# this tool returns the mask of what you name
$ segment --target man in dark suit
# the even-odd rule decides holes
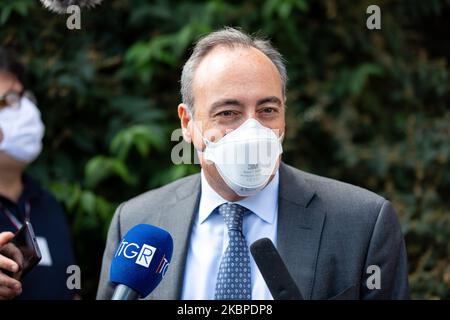
[[[266,41],[254,38],[236,29],[226,28],[203,37],[197,44],[183,69],[181,87],[183,102],[178,107],[184,139],[196,148],[202,168],[201,174],[189,176],[125,202],[116,211],[109,230],[97,299],[110,299],[115,286],[108,281],[110,263],[121,237],[134,225],[144,223],[160,226],[170,232],[174,239],[174,252],[170,269],[161,285],[147,298],[154,299],[272,299],[271,295],[248,249],[249,245],[260,238],[269,237],[275,244],[305,299],[409,299],[406,251],[396,214],[390,202],[367,190],[341,182],[300,171],[281,162],[281,141],[285,132],[286,72],[281,55]]]

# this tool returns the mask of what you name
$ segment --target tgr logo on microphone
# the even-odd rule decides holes
[[[143,244],[141,248],[137,243],[132,243],[122,240],[116,252],[115,257],[123,255],[126,259],[136,259],[135,263],[144,267],[148,268],[154,256],[157,249],[154,247],[147,244]]]

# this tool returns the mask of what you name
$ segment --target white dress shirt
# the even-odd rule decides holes
[[[198,213],[194,220],[188,250],[181,298],[185,300],[214,300],[216,281],[221,259],[228,245],[228,231],[222,216],[214,209],[228,201],[223,198],[208,184],[202,170],[201,175],[201,195]],[[243,231],[248,247],[256,240],[267,237],[276,245],[277,235],[278,199],[279,175],[278,170],[271,182],[262,190],[255,195],[236,202],[253,212],[244,216],[243,225]],[[268,300],[273,298],[249,250],[251,262],[252,294],[252,300]]]

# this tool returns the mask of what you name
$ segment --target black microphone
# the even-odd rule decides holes
[[[254,242],[250,247],[250,251],[271,293],[274,300],[304,300],[300,291],[288,270],[277,250],[271,240],[267,238],[263,238]]]
[[[80,7],[81,8],[91,8],[96,6],[97,5],[102,4],[100,3],[104,0],[40,0],[44,7],[48,8],[51,11],[59,13],[65,13],[67,12],[67,8],[72,5],[76,5]]]

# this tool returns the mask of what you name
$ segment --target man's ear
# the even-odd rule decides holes
[[[182,103],[178,105],[178,115],[180,119],[183,137],[186,142],[191,143],[192,141],[192,137],[191,133],[192,127],[191,115],[188,109],[187,105],[186,105]]]

